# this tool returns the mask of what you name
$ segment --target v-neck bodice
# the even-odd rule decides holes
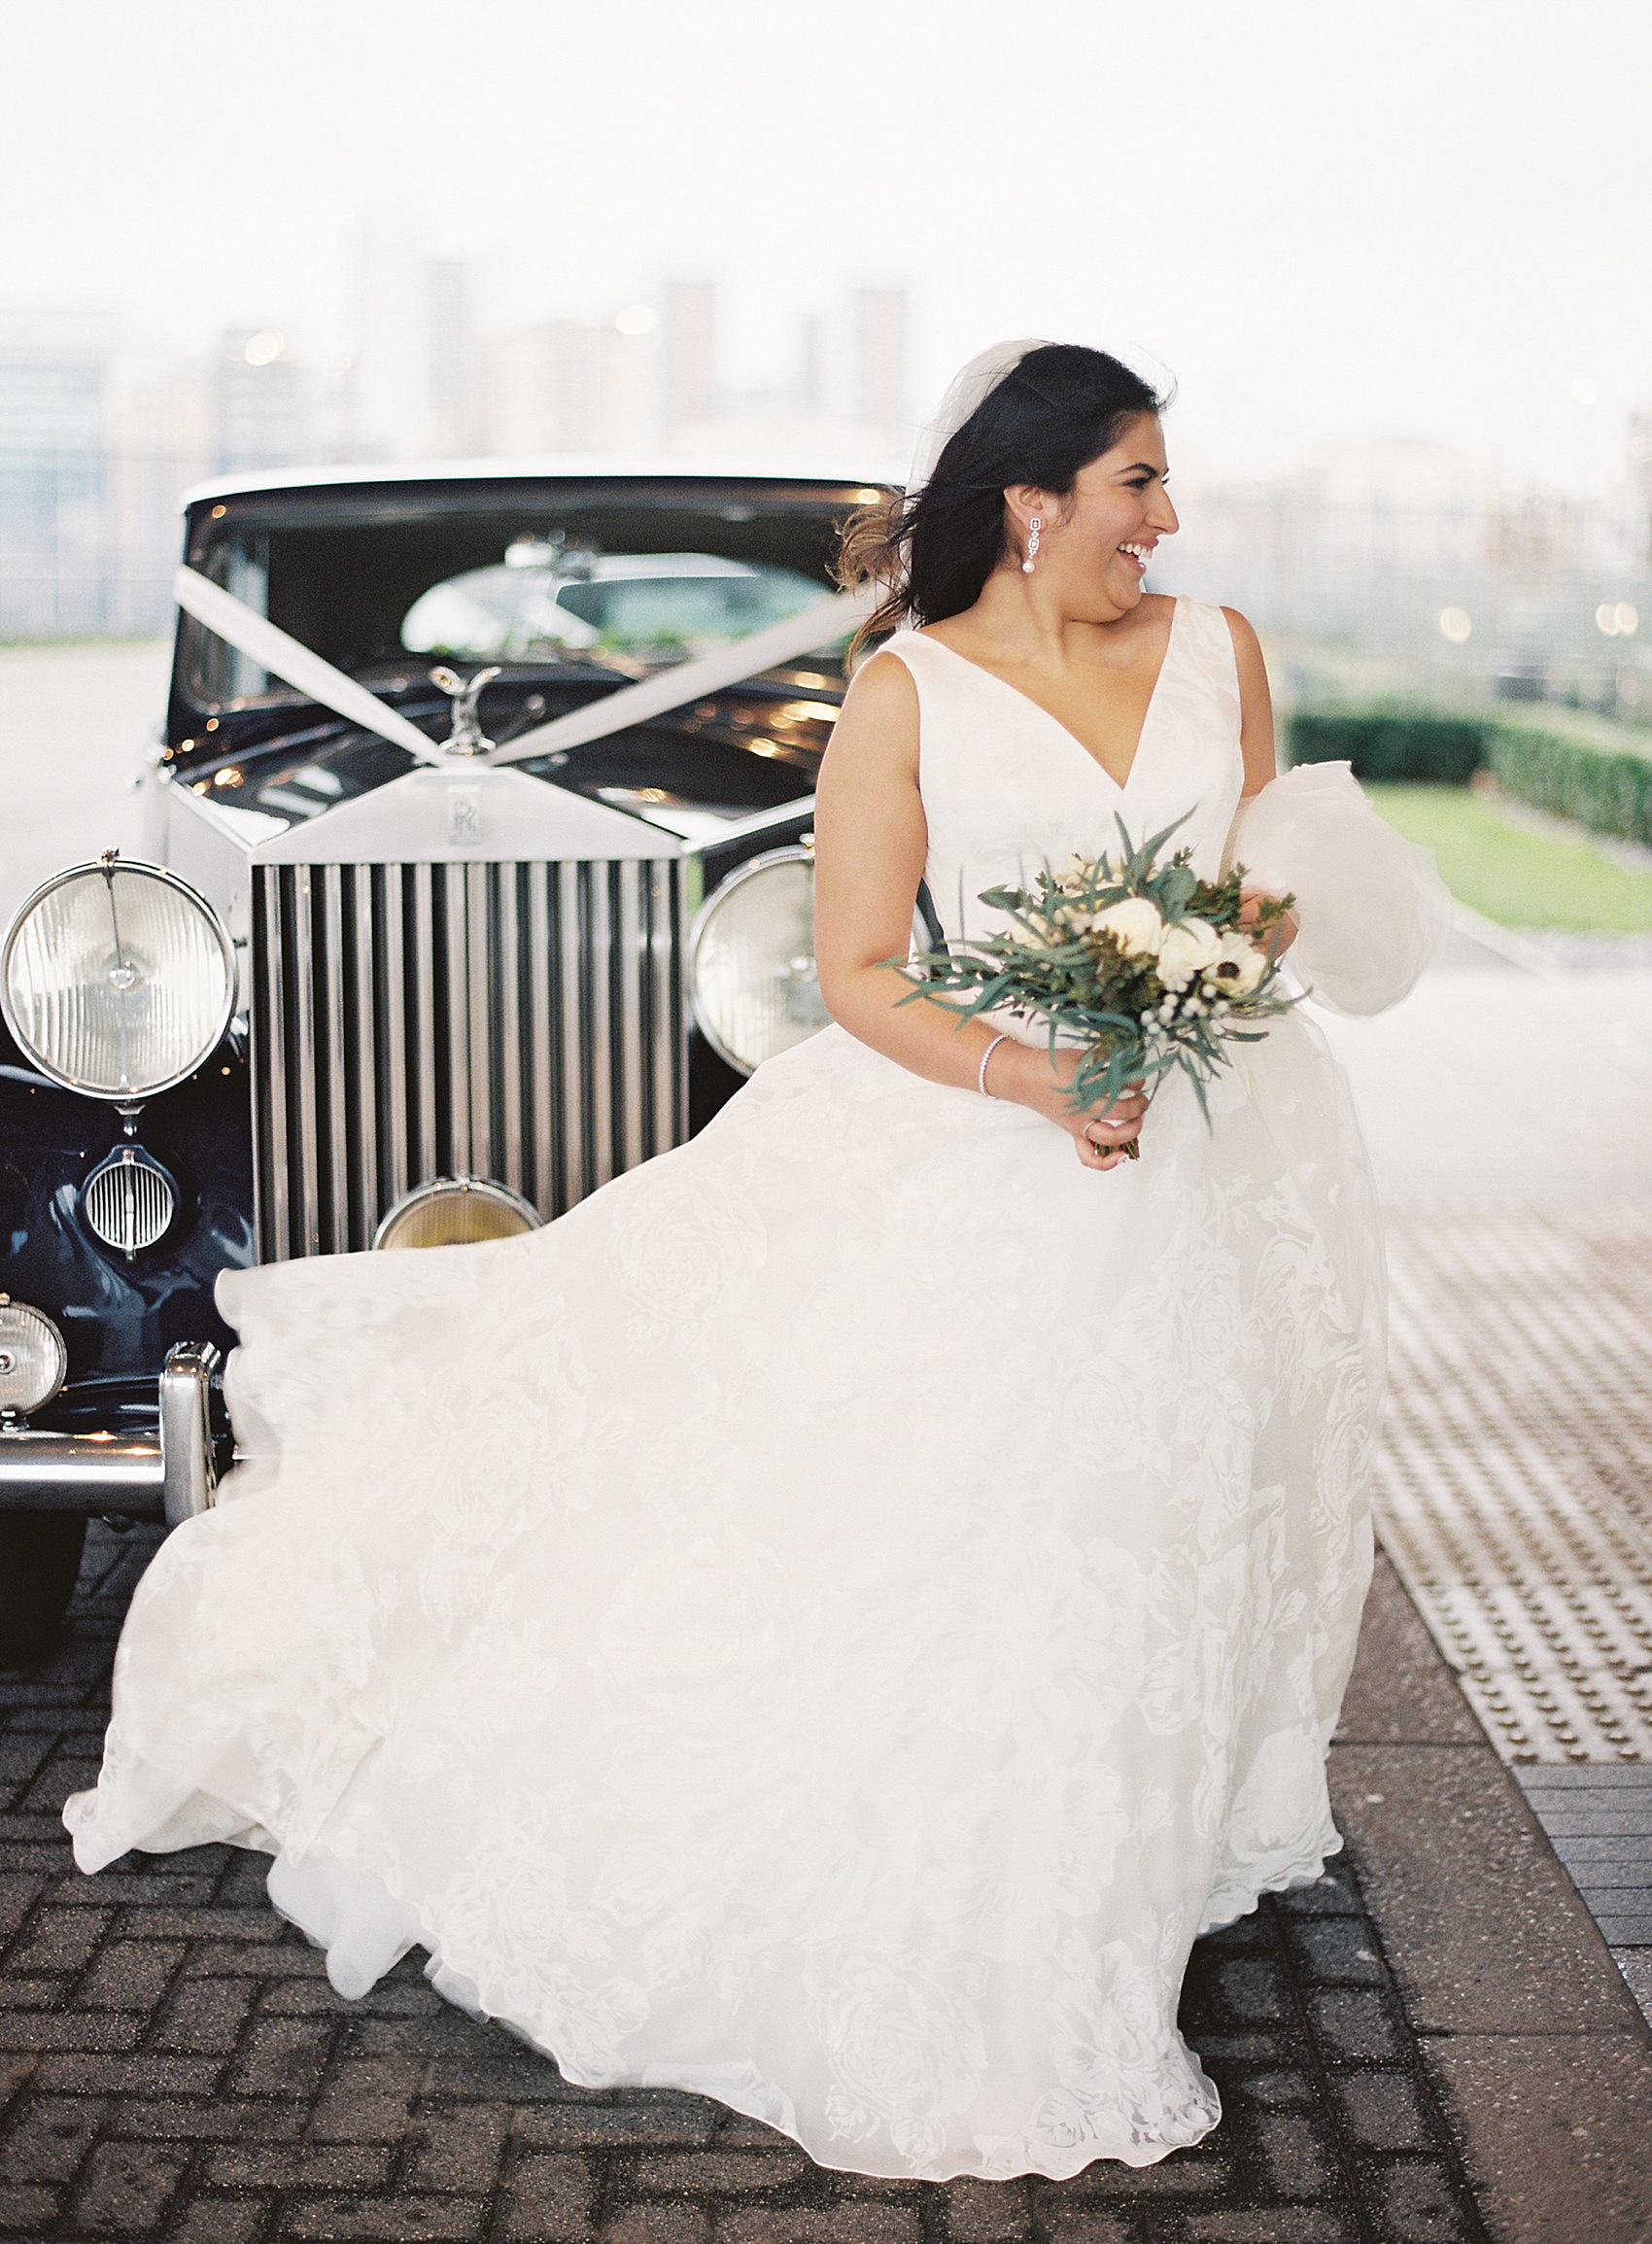
[[[1012,684],[930,637],[906,629],[886,642],[913,675],[920,710],[920,785],[928,827],[926,880],[946,935],[984,934],[996,919],[978,900],[982,889],[1029,879],[1043,864],[1118,849],[1119,817],[1136,843],[1188,813],[1176,841],[1190,847],[1197,871],[1214,878],[1241,790],[1240,698],[1231,637],[1222,609],[1181,599],[1129,773],[1122,785],[1058,718]]]
[[[1171,623],[1123,779],[1119,778],[1101,757],[1079,738],[1066,723],[1023,689],[929,634],[921,635],[992,681],[1018,701],[1028,702],[1099,767],[1119,790],[1121,800],[1127,791],[1151,725],[1160,680],[1175,661],[1179,620],[1187,604],[1179,599],[1171,602]]]

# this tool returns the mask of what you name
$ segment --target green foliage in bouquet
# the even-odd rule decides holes
[[[1216,883],[1198,878],[1186,848],[1158,861],[1181,819],[1138,846],[1119,819],[1120,857],[1074,858],[1058,871],[1043,870],[1030,887],[997,887],[979,899],[1011,921],[1000,933],[931,953],[914,968],[919,984],[902,1004],[924,998],[946,1004],[963,1019],[996,1012],[1046,1023],[1052,1054],[1059,1045],[1084,1047],[1071,1087],[1076,1108],[1104,1108],[1138,1084],[1151,1094],[1173,1067],[1188,1075],[1208,1122],[1205,1087],[1228,1062],[1227,1044],[1260,1040],[1264,1022],[1294,1003],[1281,983],[1271,938],[1293,898],[1263,899],[1250,928],[1241,925],[1243,866]]]

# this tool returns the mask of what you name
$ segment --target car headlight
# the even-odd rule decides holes
[[[415,1249],[498,1240],[521,1235],[541,1226],[540,1215],[525,1197],[494,1181],[464,1177],[433,1180],[406,1194],[383,1218],[373,1238],[373,1249]]]
[[[725,880],[708,898],[696,918],[690,937],[691,983],[695,1015],[703,1033],[721,1058],[746,1076],[764,1060],[799,1043],[825,1025],[830,1018],[819,991],[815,968],[813,927],[814,875],[812,851],[792,846],[755,857]]]
[[[66,1347],[58,1328],[44,1312],[0,1294],[0,1416],[28,1414],[52,1398],[63,1383],[68,1365]]]
[[[0,1011],[26,1058],[52,1081],[87,1095],[124,1102],[149,1098],[187,1079],[212,1054],[227,1027],[235,998],[234,955],[229,939],[216,913],[189,885],[163,868],[120,861],[112,853],[96,863],[73,867],[45,883],[20,908],[0,949]]]

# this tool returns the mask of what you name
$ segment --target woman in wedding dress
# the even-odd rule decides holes
[[[1099,2157],[1146,2165],[1216,2124],[1218,2094],[1175,2027],[1189,1945],[1336,1849],[1323,1772],[1371,1564],[1364,1486],[1383,1385],[1382,1248],[1364,1158],[1340,1070],[1299,1010],[1237,1052],[1203,1119],[1184,1080],[1108,1115],[1077,1113],[1038,1033],[897,1001],[920,875],[950,935],[993,924],[978,897],[994,883],[1171,824],[1208,877],[1235,846],[1259,885],[1298,896],[1297,967],[1321,996],[1371,1011],[1415,979],[1440,915],[1432,873],[1369,813],[1343,768],[1276,777],[1262,660],[1241,618],[1142,589],[1153,544],[1174,531],[1156,397],[1117,360],[1079,347],[1010,345],[964,369],[896,521],[861,526],[848,556],[886,573],[905,624],[855,679],[821,779],[817,834],[820,981],[838,1023],[763,1068],[697,1140],[611,1183],[539,1233],[489,1246],[304,1260],[224,1275],[221,1305],[243,1336],[226,1383],[246,1464],[151,1563],[125,1624],[101,1780],[66,1809],[80,1865],[221,1840],[269,1851],[271,1900],[327,1949],[334,1986],[357,1995],[415,1945],[443,1994],[529,2038],[578,2084],[665,2084],[704,2092],[789,2133],[823,2164],[900,2177],[1070,2175]]]

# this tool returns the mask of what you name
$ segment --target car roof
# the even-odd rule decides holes
[[[543,479],[637,481],[813,483],[829,489],[855,482],[886,488],[904,483],[905,467],[856,463],[831,469],[817,462],[792,464],[770,461],[711,460],[669,455],[640,459],[635,456],[561,455],[538,458],[331,466],[306,468],[247,470],[198,483],[182,493],[181,510],[204,501],[262,493],[426,482],[514,482]]]

